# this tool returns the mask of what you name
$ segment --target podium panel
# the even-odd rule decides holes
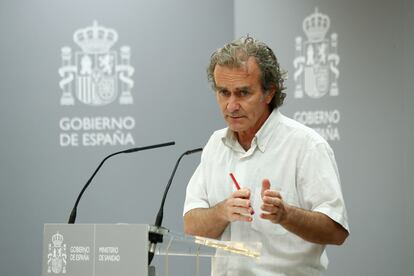
[[[196,264],[194,275],[199,275],[199,257],[218,258],[260,258],[261,243],[222,241],[195,236],[189,236],[171,232],[165,228],[151,226],[144,224],[44,224],[42,276],[56,275],[75,276],[108,276],[119,275],[138,276],[155,275],[155,268],[148,265],[148,254],[150,250],[153,254],[164,257],[165,262],[163,275],[169,275],[169,256],[196,257],[191,260]],[[157,244],[153,243],[149,248],[149,237],[155,234],[160,236],[160,240]]]
[[[45,224],[44,229],[42,276],[60,275],[75,276],[102,276],[125,275],[137,276],[148,275],[148,225],[132,224],[134,225],[112,224]]]

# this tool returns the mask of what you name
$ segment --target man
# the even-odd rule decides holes
[[[342,244],[348,236],[349,231],[346,212],[340,186],[338,171],[332,150],[326,141],[314,131],[282,115],[278,109],[282,104],[285,97],[283,82],[284,78],[276,58],[271,49],[263,43],[248,36],[232,42],[213,53],[208,70],[208,75],[216,94],[217,101],[228,127],[217,131],[212,135],[204,149],[200,163],[188,185],[184,209],[184,227],[187,234],[203,236],[217,239],[248,242],[253,241],[263,243],[262,254],[259,260],[232,258],[217,258],[213,263],[211,275],[323,275],[326,270],[328,262],[325,251],[326,244]],[[242,188],[237,190],[230,176],[231,171]]]

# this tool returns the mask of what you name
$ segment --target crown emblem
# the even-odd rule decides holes
[[[319,12],[318,13],[318,8],[315,8],[315,12],[309,16],[304,19],[303,24],[303,29],[308,38],[310,42],[319,42],[323,40],[330,26],[330,20],[328,16]]]
[[[329,16],[318,11],[316,6],[314,12],[307,16],[302,23],[303,30],[308,40],[304,40],[299,36],[295,38],[295,45],[296,57],[294,61],[295,72],[294,79],[296,83],[295,92],[295,98],[303,98],[304,93],[311,98],[317,99],[326,95],[333,96],[338,96],[339,93],[338,84],[339,71],[338,66],[340,59],[337,53],[338,43],[338,35],[335,33],[328,34],[330,27],[330,20]]]
[[[56,233],[56,234],[52,236],[52,240],[54,247],[61,247],[64,239],[63,236],[64,235],[59,234],[59,232]]]
[[[111,47],[117,42],[118,38],[117,32],[115,30],[103,27],[98,25],[97,21],[94,21],[92,26],[89,26],[83,29],[80,29],[75,32],[73,38],[75,43],[86,53],[92,53],[96,54],[108,52]]]

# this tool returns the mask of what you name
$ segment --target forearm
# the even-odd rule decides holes
[[[279,223],[289,231],[310,242],[321,244],[334,244],[339,245],[343,243],[348,236],[348,232],[339,224],[334,221],[323,213],[309,211],[288,205],[286,218]]]
[[[201,236],[215,239],[219,238],[227,226],[229,221],[225,220],[220,213],[219,207],[220,203],[214,207],[208,208],[200,208],[194,209],[186,213],[184,217],[184,232],[187,234]]]

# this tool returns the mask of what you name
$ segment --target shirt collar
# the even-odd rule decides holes
[[[268,143],[274,132],[275,128],[278,124],[280,120],[281,114],[278,109],[274,109],[269,116],[265,122],[256,134],[252,141],[251,147],[257,146],[261,152],[264,152]],[[244,149],[240,145],[237,140],[234,132],[227,128],[225,132],[223,132],[223,136],[221,138],[223,143],[227,146],[236,151],[244,152]]]

